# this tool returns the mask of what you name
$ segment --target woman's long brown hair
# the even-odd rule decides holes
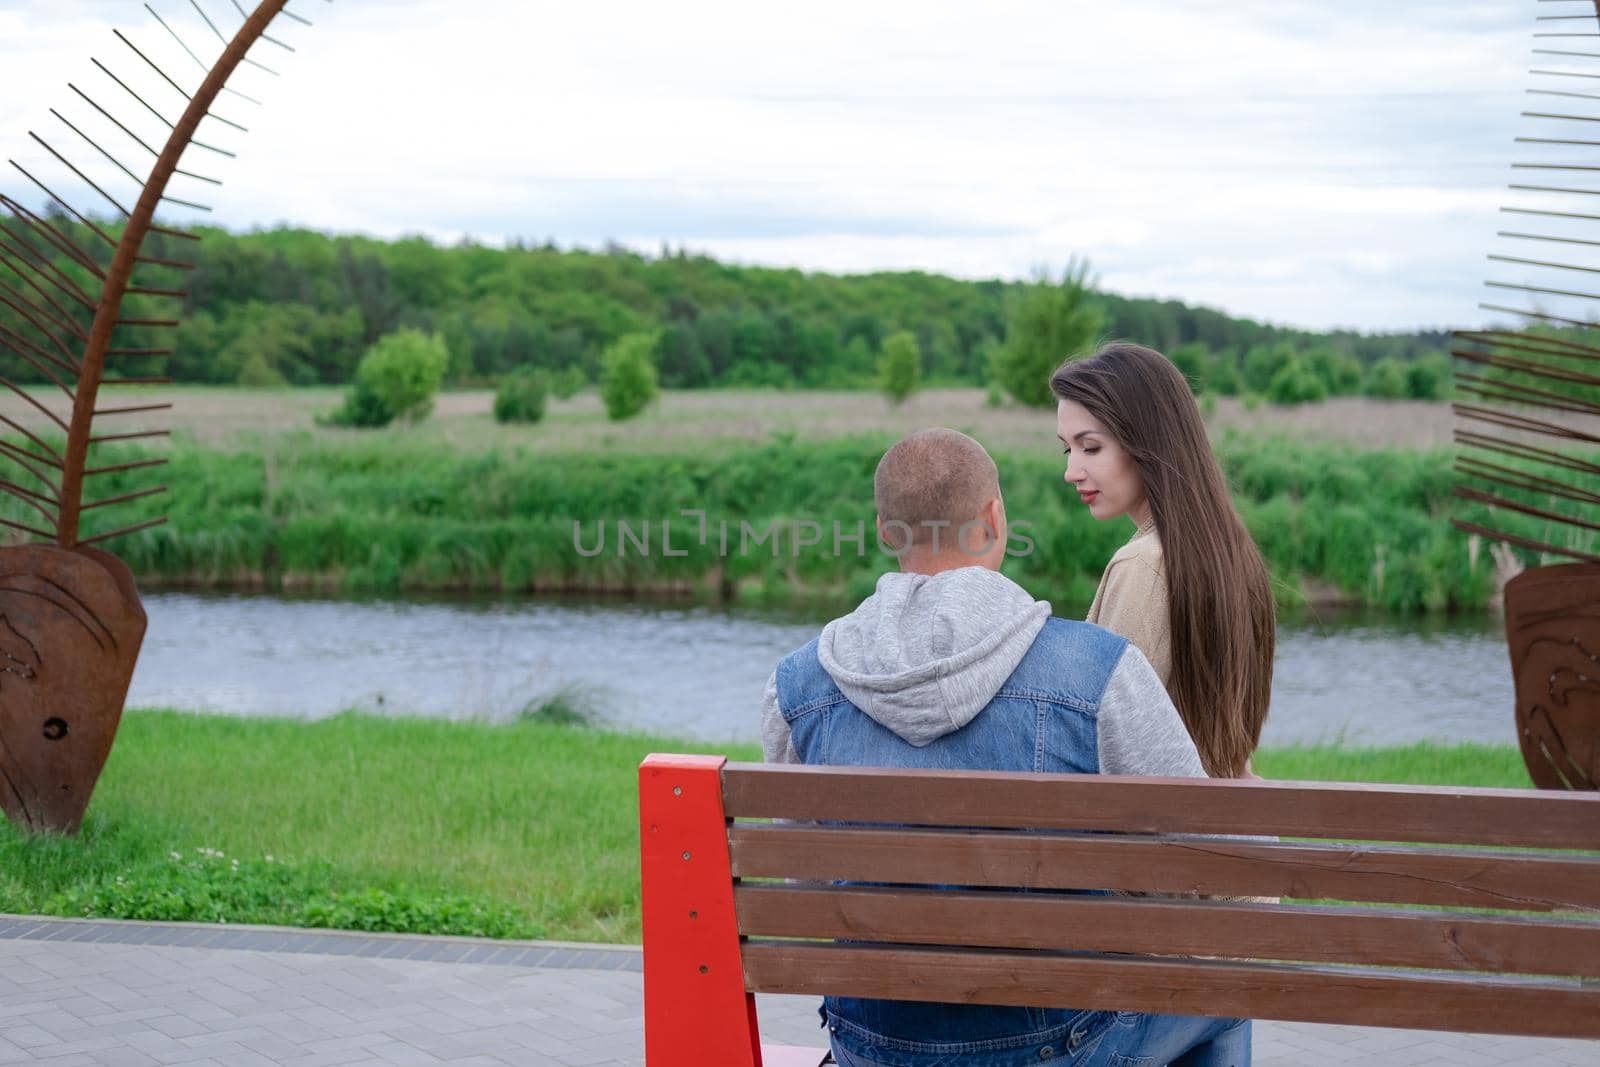
[[[1269,704],[1275,642],[1275,609],[1265,564],[1233,504],[1224,475],[1209,445],[1201,415],[1183,374],[1159,351],[1120,341],[1104,346],[1089,358],[1065,363],[1050,378],[1055,397],[1080,402],[1129,453],[1140,475],[1163,553],[1171,633],[1172,669],[1167,688],[1194,741],[1207,773],[1214,777],[1240,777],[1258,743]]]

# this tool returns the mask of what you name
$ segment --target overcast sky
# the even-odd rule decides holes
[[[252,55],[282,76],[245,68],[233,84],[265,106],[224,95],[214,112],[251,128],[248,136],[207,121],[201,138],[238,151],[237,161],[191,150],[191,167],[227,180],[219,191],[180,178],[171,191],[215,204],[214,221],[236,228],[288,222],[341,232],[598,245],[609,238],[653,252],[665,241],[736,261],[838,271],[915,268],[967,277],[1016,277],[1084,255],[1111,291],[1176,298],[1295,326],[1393,329],[1478,323],[1491,250],[1518,134],[1529,129],[1531,66],[1600,72],[1600,59],[1532,56],[1533,46],[1600,52],[1595,41],[1532,38],[1536,29],[1594,32],[1591,21],[1535,25],[1536,16],[1594,10],[1573,0],[1001,0],[818,0],[783,6],[724,0],[541,2],[498,0],[293,0],[313,29],[279,18],[273,32],[297,51],[261,44]],[[53,106],[141,174],[151,160],[66,87],[72,82],[158,147],[160,124],[89,62],[96,56],[170,119],[184,101],[111,34],[116,25],[187,89],[202,72],[136,0],[0,0],[0,152],[52,183],[63,172],[26,134],[34,129],[77,162],[95,154],[48,112]],[[150,3],[207,63],[221,47],[187,0]],[[224,34],[241,22],[231,2],[199,0]],[[36,204],[42,197],[7,166],[0,190]],[[107,191],[131,204],[134,183],[102,166]]]

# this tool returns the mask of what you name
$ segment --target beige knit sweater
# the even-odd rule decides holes
[[[1172,666],[1171,634],[1167,588],[1161,543],[1152,520],[1137,528],[1132,538],[1114,554],[1103,575],[1086,619],[1126,638],[1144,653],[1164,685],[1169,685]],[[1279,904],[1279,897],[1249,896],[1240,897],[1222,896],[1214,899]],[[1247,761],[1246,775],[1254,776]]]
[[[1152,519],[1138,528],[1132,538],[1115,553],[1104,572],[1086,620],[1104,627],[1126,638],[1146,656],[1165,686],[1170,683],[1172,655],[1167,586],[1164,570],[1162,547]]]

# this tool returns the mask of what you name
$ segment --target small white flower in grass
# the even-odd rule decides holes
[[[175,861],[181,861],[182,857],[181,852],[173,851],[169,853],[172,860]]]
[[[272,854],[266,854],[264,858],[266,863],[274,863],[275,860]]]

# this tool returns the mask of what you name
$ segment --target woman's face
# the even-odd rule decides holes
[[[1130,454],[1082,404],[1074,400],[1060,399],[1058,403],[1058,436],[1066,450],[1067,462],[1064,479],[1077,492],[1094,518],[1106,521],[1126,514],[1141,526],[1148,518],[1148,504],[1141,478]]]

